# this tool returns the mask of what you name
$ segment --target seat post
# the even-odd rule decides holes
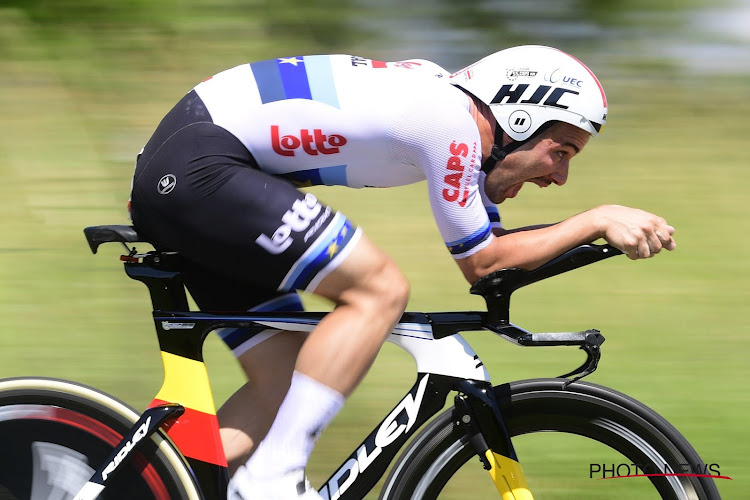
[[[178,271],[158,269],[143,263],[128,263],[124,264],[126,274],[132,279],[143,282],[149,289],[154,311],[189,311],[189,307],[185,290],[182,274]]]

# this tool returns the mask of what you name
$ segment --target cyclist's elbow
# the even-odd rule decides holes
[[[456,262],[458,265],[468,283],[472,285],[478,280],[492,271],[491,266],[486,265],[481,257],[476,254],[469,257],[461,259],[457,259]]]
[[[467,281],[472,285],[481,278],[493,272],[504,268],[517,267],[527,269],[532,269],[537,266],[532,262],[530,262],[527,255],[520,253],[518,247],[511,244],[504,244],[504,237],[494,238],[488,246],[465,258],[459,259],[456,261]]]

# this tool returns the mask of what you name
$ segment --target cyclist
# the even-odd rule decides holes
[[[568,249],[602,237],[635,260],[674,248],[673,229],[663,218],[637,209],[610,205],[597,207],[556,224],[509,230],[502,227],[496,205],[516,196],[526,181],[544,187],[566,183],[570,161],[599,133],[608,115],[606,97],[597,77],[577,59],[555,48],[526,45],[497,52],[452,75],[427,60],[385,62],[347,55],[289,57],[247,64],[219,73],[196,86],[168,113],[137,158],[130,208],[134,226],[161,248],[179,251],[186,257],[185,284],[201,309],[214,311],[281,310],[302,309],[297,289],[332,299],[336,306],[310,335],[288,332],[278,336],[266,331],[234,330],[219,333],[243,366],[249,380],[219,411],[223,442],[232,473],[229,498],[320,498],[304,477],[304,468],[318,434],[333,418],[366,373],[383,342],[406,307],[410,287],[397,266],[342,214],[294,186],[326,185],[357,187],[389,187],[426,180],[434,217],[448,249],[469,283],[497,269],[511,267],[534,268]]]

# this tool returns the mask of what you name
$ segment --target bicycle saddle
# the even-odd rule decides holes
[[[91,249],[94,254],[96,254],[99,246],[104,243],[113,242],[127,243],[140,242],[148,242],[148,240],[140,236],[136,231],[133,226],[125,225],[102,225],[98,226],[85,227],[84,233]]]

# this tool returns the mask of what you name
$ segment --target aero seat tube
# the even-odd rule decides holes
[[[182,275],[179,271],[159,269],[151,266],[147,263],[125,263],[125,272],[132,279],[143,282],[149,290],[154,311],[188,311],[189,308]]]

